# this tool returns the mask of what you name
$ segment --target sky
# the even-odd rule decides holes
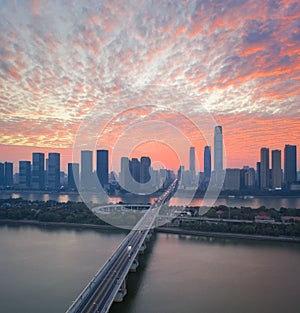
[[[80,1],[0,0],[0,162],[8,161],[31,160],[31,152],[61,152],[63,170],[68,162],[78,159],[80,149],[109,149],[111,157],[111,166],[117,168],[120,156],[136,156],[149,155],[155,164],[174,169],[181,163],[188,167],[189,146],[195,146],[199,162],[198,169],[203,171],[203,151],[205,145],[212,145],[214,126],[222,124],[226,154],[226,167],[254,166],[259,159],[261,147],[283,150],[286,143],[298,145],[298,170],[300,164],[300,1],[280,0],[199,0],[165,0],[100,1],[84,0]]]

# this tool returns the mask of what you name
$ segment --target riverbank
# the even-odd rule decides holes
[[[210,232],[205,232],[201,231],[184,229],[180,228],[170,227],[160,227],[156,229],[157,232],[174,234],[187,235],[207,237],[225,238],[234,239],[242,239],[253,240],[266,241],[270,241],[289,242],[300,243],[300,237],[276,236],[257,235],[253,235],[233,233]]]
[[[291,242],[296,243],[300,243],[300,237],[284,236],[271,236],[253,235],[233,233],[209,232],[200,231],[194,230],[183,229],[178,227],[159,227],[155,229],[156,232],[163,233],[195,236],[206,237],[224,238],[233,239],[241,239],[263,241]],[[125,229],[121,229],[112,225],[104,225],[88,224],[72,223],[50,222],[43,222],[31,220],[16,220],[4,219],[0,221],[0,225],[6,225],[4,224],[15,225],[31,225],[41,227],[65,227],[69,228],[92,229],[96,229],[110,231],[126,231]]]

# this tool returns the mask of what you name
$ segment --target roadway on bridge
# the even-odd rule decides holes
[[[155,220],[159,213],[161,207],[169,198],[176,187],[176,180],[173,183],[163,195],[158,198],[156,202],[152,205],[123,241],[110,258],[89,283],[67,311],[66,313],[107,313],[111,305],[125,280],[131,266],[155,221]]]

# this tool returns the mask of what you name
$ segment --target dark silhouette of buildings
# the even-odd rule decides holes
[[[109,167],[108,164],[109,160],[108,155],[108,150],[97,150],[97,169],[96,167],[97,176],[99,181],[102,186],[103,187],[107,186],[109,181],[108,180]]]
[[[4,168],[4,164],[2,163],[0,163],[0,187],[3,188],[5,187],[5,181]]]
[[[82,151],[81,152],[81,183],[80,185],[81,189],[91,189],[93,186],[93,152],[88,150],[84,150]]]
[[[10,188],[13,187],[13,163],[9,162],[5,162],[4,165],[4,184],[6,188]]]
[[[41,190],[45,189],[45,157],[44,153],[33,153],[32,156],[32,174],[31,179],[32,177],[31,184],[31,188],[37,190]]]
[[[204,174],[205,178],[210,178],[211,176],[211,147],[209,146],[205,146],[204,153]]]
[[[195,147],[190,147],[190,171],[191,173],[195,173]]]
[[[151,159],[149,157],[143,156],[142,158],[141,156],[140,169],[140,183],[146,183],[151,179],[149,170],[151,165]]]
[[[256,187],[259,189],[261,189],[261,185],[260,184],[261,180],[260,176],[261,178],[261,162],[257,162],[256,165]]]
[[[260,188],[264,190],[264,189],[268,189],[270,186],[270,177],[269,158],[269,149],[264,147],[265,148],[261,148],[260,158],[261,156],[260,165]]]
[[[51,190],[58,190],[60,187],[60,154],[58,153],[49,153],[48,156],[47,176],[47,188]]]
[[[133,157],[131,161],[129,161],[129,167],[131,175],[134,180],[139,183],[140,181],[140,163],[138,159]]]
[[[215,127],[214,138],[214,170],[215,172],[219,172],[223,171],[223,141],[222,126],[217,126]]]
[[[297,175],[296,156],[296,146],[287,144],[286,146],[285,144],[284,155],[284,178],[285,186],[288,188],[293,183],[297,181]]]
[[[282,177],[281,158],[281,151],[279,150],[272,150],[272,169],[271,174],[272,188],[275,189],[281,189],[282,187]]]
[[[78,189],[79,185],[79,164],[77,163],[68,163],[68,189],[72,190],[76,190]],[[78,187],[77,186],[78,183]]]
[[[30,189],[31,185],[31,165],[30,161],[19,161],[19,188],[22,189]]]

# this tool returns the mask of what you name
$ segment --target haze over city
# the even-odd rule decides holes
[[[210,115],[216,123],[206,125],[213,135],[214,125],[222,125],[228,167],[255,166],[261,146],[283,150],[285,144],[297,145],[300,141],[299,101],[300,69],[299,51],[300,47],[300,33],[299,24],[300,4],[294,1],[226,1],[226,5],[218,1],[105,1],[68,1],[1,1],[0,12],[0,89],[0,126],[1,162],[7,161],[30,160],[32,152],[61,152],[63,170],[72,157],[72,148],[79,128],[93,117],[96,124],[107,125],[96,148],[113,150],[120,136],[139,136],[141,144],[131,151],[131,156],[149,155],[153,162],[159,161],[167,168],[177,169],[180,164],[176,155],[176,138],[167,146],[152,139],[158,137],[165,138],[171,135],[169,125],[181,131],[196,149],[199,161],[203,165],[203,148],[207,144],[201,134],[193,125]],[[150,122],[149,126],[137,131],[138,123]],[[188,164],[187,148],[183,163]],[[134,126],[132,135],[128,129]],[[300,159],[298,150],[298,169]]]

